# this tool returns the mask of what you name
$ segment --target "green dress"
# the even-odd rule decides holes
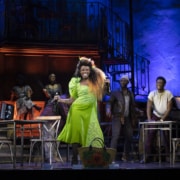
[[[89,92],[89,87],[85,85],[80,85],[80,78],[76,78],[74,77],[70,80],[69,85],[69,90],[70,96],[74,98],[75,100],[70,107],[67,117],[65,126],[58,136],[57,140],[67,143],[71,144],[74,143],[78,143],[82,145],[83,146],[89,146],[92,140],[96,137],[98,137],[104,140],[103,133],[100,126],[98,119],[97,104],[97,99],[93,94]],[[93,142],[93,146],[100,147],[101,145],[97,142]]]

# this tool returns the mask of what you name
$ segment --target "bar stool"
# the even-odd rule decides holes
[[[176,158],[176,154],[178,146],[180,146],[180,138],[173,138],[171,139],[172,143],[172,162],[174,165]]]
[[[46,139],[43,137],[44,133],[45,132],[41,132],[42,136],[38,138],[36,138],[30,139],[30,148],[29,163],[31,162],[31,158],[32,154],[35,144],[39,142],[42,146],[42,141],[44,145],[46,142],[49,148],[49,154],[50,158],[49,160],[50,166],[52,163],[52,147],[54,146],[56,150],[58,156],[61,162],[63,162],[61,155],[59,151],[59,141],[57,141],[58,131],[61,119],[61,116],[39,116],[35,118],[37,119],[35,120],[47,120],[47,124],[46,123],[43,124],[43,128],[39,128],[40,130],[43,129],[42,131],[46,131],[50,136]],[[52,122],[51,126],[49,127],[50,126],[46,125],[50,122]]]

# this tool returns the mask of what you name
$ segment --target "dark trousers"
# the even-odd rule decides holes
[[[155,130],[151,129],[153,130],[148,130],[146,137],[147,137],[146,139],[145,146],[146,154],[150,154],[155,153],[153,147],[155,147],[155,145],[157,138],[156,139],[158,130]],[[165,131],[162,132],[164,143],[163,141],[165,148],[165,153],[169,153],[169,132]],[[158,117],[153,114],[152,116],[152,120],[156,121],[160,121],[158,120],[162,119]],[[151,126],[148,127],[151,128]],[[153,129],[153,126],[152,127]],[[161,137],[161,134],[160,135]]]
[[[133,130],[132,125],[130,119],[131,118],[125,117],[125,121],[123,126],[120,121],[120,116],[116,115],[118,116],[114,116],[112,120],[112,133],[111,144],[111,148],[115,148],[116,149],[118,144],[118,140],[120,136],[121,132],[122,129],[124,131],[122,131],[124,142],[124,148],[123,153],[127,156],[129,156],[132,150],[132,146]]]

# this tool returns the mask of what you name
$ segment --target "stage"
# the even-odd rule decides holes
[[[55,178],[53,177],[61,178],[68,177],[72,178],[89,179],[96,178],[105,179],[120,178],[120,179],[129,177],[134,178],[142,179],[147,178],[154,178],[158,179],[168,177],[174,178],[180,175],[180,162],[177,162],[173,165],[167,162],[154,162],[142,164],[138,162],[127,162],[119,161],[112,165],[107,168],[84,168],[81,163],[75,166],[71,166],[71,163],[66,162],[62,163],[63,162],[53,163],[51,166],[47,163],[42,164],[44,165],[34,163],[28,164],[30,163],[24,163],[22,167],[20,163],[16,164],[16,169],[14,169],[12,164],[0,164],[0,172],[2,177],[17,177],[15,176],[26,178],[36,178],[40,176],[47,178]]]

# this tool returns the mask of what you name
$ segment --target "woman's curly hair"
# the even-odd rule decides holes
[[[98,100],[101,100],[104,92],[104,87],[105,79],[106,77],[104,72],[100,69],[95,66],[94,61],[89,58],[85,57],[80,57],[78,62],[77,65],[76,70],[74,74],[74,77],[78,77],[82,78],[80,72],[81,67],[84,66],[88,66],[90,68],[89,83],[90,81],[89,87],[91,92],[96,96]]]

